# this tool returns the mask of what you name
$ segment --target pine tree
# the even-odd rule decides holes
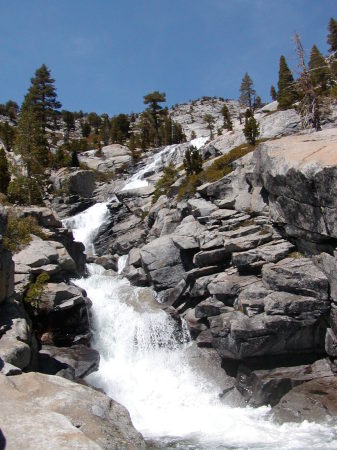
[[[125,114],[120,114],[118,115],[113,117],[110,122],[110,134],[111,142],[114,143],[124,144],[127,139],[129,138],[130,128],[130,122],[129,117]]]
[[[81,123],[81,128],[82,136],[85,138],[89,137],[91,131],[91,127],[89,123],[87,122]]]
[[[196,147],[192,146],[190,146],[185,152],[185,157],[183,161],[184,167],[185,170],[187,175],[197,174],[201,172],[202,170],[202,157]]]
[[[15,150],[21,157],[26,169],[27,176],[43,174],[45,168],[48,164],[48,153],[46,146],[45,138],[42,132],[39,119],[33,109],[27,108],[23,108],[21,111],[17,129],[17,134],[15,144]]]
[[[99,133],[104,145],[108,145],[110,141],[110,123],[109,118],[107,114],[102,114],[102,121]]]
[[[304,49],[299,35],[295,32],[293,39],[295,43],[298,60],[298,65],[299,77],[297,81],[297,89],[300,97],[299,110],[302,117],[302,126],[304,127],[313,126],[318,132],[321,128],[320,123],[320,95],[315,91],[310,74],[306,64]]]
[[[256,96],[255,101],[254,99],[253,109],[256,110],[262,108],[262,101],[260,96]]]
[[[47,127],[53,129],[57,128],[57,118],[59,114],[58,110],[61,106],[61,103],[57,101],[57,96],[55,86],[54,87],[55,80],[51,78],[49,69],[43,64],[35,73],[35,77],[31,78],[31,85],[25,97],[23,104],[23,108],[33,108],[36,115],[36,118],[39,122],[43,133],[45,133]]]
[[[278,93],[277,97],[279,109],[283,110],[291,108],[293,104],[296,99],[296,93],[294,85],[294,79],[292,74],[287,64],[285,57],[282,55],[280,58],[279,76],[278,85]]]
[[[245,125],[243,131],[248,143],[252,145],[255,145],[257,137],[258,137],[260,133],[259,130],[259,125],[250,110],[248,109],[246,113],[245,121]]]
[[[9,125],[8,122],[2,122],[4,123],[0,123],[0,138],[2,141],[5,147],[6,151],[10,151],[12,148],[14,143],[15,137],[15,128]]]
[[[209,114],[205,114],[203,118],[205,123],[207,123],[207,127],[210,131],[210,139],[213,139],[213,132],[215,119],[213,115]]]
[[[223,127],[229,131],[230,131],[233,129],[233,125],[231,119],[230,113],[228,108],[226,104],[222,107],[222,108],[221,112],[223,116],[224,122]]]
[[[26,172],[24,176],[17,177],[20,182],[25,188],[24,190],[26,194],[25,204],[36,204],[41,202],[41,189],[43,186],[42,180],[45,167],[48,165],[49,159],[45,136],[41,128],[41,123],[35,111],[27,106],[21,108],[20,117],[18,124],[14,150],[20,155]]]
[[[3,148],[0,148],[0,192],[6,194],[10,180],[10,176],[8,166],[8,164],[5,152]]]
[[[336,52],[337,50],[337,22],[335,19],[331,18],[330,17],[329,28],[328,26],[329,32],[327,40],[327,41],[330,46],[329,51],[332,52]]]
[[[247,71],[242,80],[240,88],[240,93],[239,102],[244,106],[248,107],[252,109],[256,92],[253,86],[253,82],[248,73],[247,74]]]
[[[270,97],[271,97],[273,101],[277,100],[277,93],[275,87],[272,85],[270,89]]]
[[[160,113],[162,109],[160,103],[166,102],[166,96],[165,92],[160,93],[159,91],[154,91],[144,96],[144,105],[148,105],[147,110],[151,116],[153,122],[155,133],[155,140],[154,144],[157,146],[158,145],[159,137],[158,133],[160,125]]]
[[[309,67],[310,76],[313,87],[319,92],[317,93],[323,94],[327,92],[330,76],[331,76],[329,68],[323,56],[318,49],[315,44],[312,48],[308,67]]]
[[[67,137],[71,131],[75,130],[75,120],[74,113],[71,112],[66,110],[62,110],[61,112],[62,118],[65,124]]]

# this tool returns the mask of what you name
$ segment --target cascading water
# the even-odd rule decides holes
[[[173,144],[166,147],[152,157],[145,167],[141,169],[132,176],[125,185],[122,190],[128,190],[140,188],[148,186],[148,182],[144,179],[145,174],[157,170],[161,170],[170,159],[175,153],[180,144]],[[205,144],[209,137],[200,137],[195,139],[190,142],[191,146],[192,145],[198,149]]]
[[[93,346],[99,351],[101,358],[99,370],[88,377],[89,382],[104,389],[110,396],[128,408],[134,425],[151,443],[151,448],[210,449],[248,448],[261,449],[282,449],[336,448],[336,424],[322,425],[310,423],[276,425],[269,416],[269,408],[239,408],[227,405],[219,398],[220,387],[211,364],[205,367],[205,360],[194,343],[190,341],[187,331],[183,328],[179,330],[176,321],[156,306],[149,289],[133,287],[122,275],[111,276],[100,266],[92,264],[88,266],[89,276],[76,281],[79,286],[85,289],[93,303]],[[76,239],[81,240],[91,252],[95,233],[106,218],[107,210],[106,204],[98,204],[67,221],[67,226],[73,226]]]

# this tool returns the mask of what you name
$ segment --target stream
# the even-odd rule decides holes
[[[104,390],[111,397],[122,404],[129,410],[133,424],[143,435],[151,449],[281,449],[337,448],[337,428],[335,424],[318,424],[305,421],[299,424],[291,423],[280,425],[273,422],[269,407],[251,408],[225,404],[219,396],[220,391],[219,371],[202,353],[191,339],[185,326],[178,330],[176,321],[158,307],[153,299],[154,293],[148,288],[132,287],[128,280],[119,275],[112,276],[99,265],[88,264],[88,276],[75,281],[78,286],[85,289],[93,304],[92,313],[93,347],[99,351],[101,357],[99,370],[86,378],[89,383]],[[109,217],[107,203],[97,203],[86,211],[64,221],[66,226],[73,229],[75,240],[82,241],[90,254],[94,252],[93,240],[99,228]],[[132,188],[146,184],[141,175],[130,180]],[[121,256],[119,263],[122,270],[126,258]]]

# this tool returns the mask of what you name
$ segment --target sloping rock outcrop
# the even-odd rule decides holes
[[[145,449],[145,443],[140,433],[135,430],[126,409],[103,393],[83,385],[72,382],[63,378],[36,373],[29,373],[10,377],[6,377],[0,374],[0,393],[2,400],[2,406],[0,416],[2,439],[8,449],[51,449],[55,450],[60,449],[113,449],[127,450]]]
[[[255,172],[264,188],[268,193],[270,216],[272,221],[285,227],[287,235],[307,241],[322,243],[337,238],[337,208],[335,194],[337,186],[337,159],[336,155],[337,137],[337,130],[333,128],[309,135],[302,135],[287,137],[280,140],[267,142],[261,145],[255,155],[256,159],[256,165]]]
[[[159,293],[158,298],[164,308],[173,308],[186,320],[192,336],[200,347],[215,348],[222,359],[223,367],[237,372],[237,388],[246,400],[255,406],[267,403],[276,404],[292,392],[305,392],[305,386],[311,383],[325,383],[324,379],[335,379],[337,352],[337,279],[336,251],[337,243],[335,230],[337,206],[335,197],[337,174],[337,130],[332,128],[316,133],[305,133],[263,143],[255,151],[234,162],[232,172],[220,180],[200,186],[194,198],[176,203],[161,197],[151,209],[145,223],[146,241],[140,245],[135,259],[130,252],[124,274],[137,284],[142,270],[141,283],[152,285]],[[256,397],[248,398],[245,392],[253,392],[256,386]],[[327,363],[318,361],[327,354],[330,359]],[[298,125],[294,117],[294,131]],[[245,372],[247,376],[239,378]]]

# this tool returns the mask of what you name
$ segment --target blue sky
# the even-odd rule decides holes
[[[12,99],[21,102],[36,69],[44,63],[49,67],[55,80],[59,99],[65,109],[114,114],[143,110],[143,95],[154,90],[166,91],[168,105],[187,101],[204,95],[237,98],[242,77],[247,70],[253,80],[258,94],[265,100],[269,100],[270,84],[277,84],[279,57],[284,53],[291,68],[296,66],[295,52],[291,37],[296,29],[309,53],[314,42],[323,53],[327,52],[327,28],[330,17],[337,18],[337,0],[0,0],[0,103]]]

